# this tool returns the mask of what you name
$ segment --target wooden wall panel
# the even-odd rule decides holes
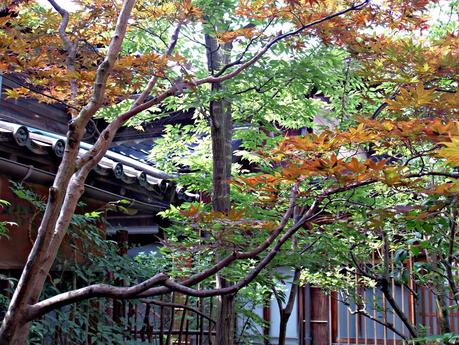
[[[312,341],[312,345],[329,345],[329,298],[318,288],[311,288],[310,291],[311,318],[310,323],[310,328]]]

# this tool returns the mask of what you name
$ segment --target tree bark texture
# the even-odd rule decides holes
[[[280,315],[279,332],[278,345],[285,345],[286,339],[286,335],[287,325],[290,315],[286,315],[285,313],[281,312]]]
[[[222,98],[220,99],[212,100],[209,105],[212,144],[213,164],[212,206],[215,211],[224,212],[229,212],[230,208],[230,187],[232,156],[232,120],[230,103],[226,99]],[[235,294],[218,296],[216,327],[216,338],[217,344],[224,345],[234,345],[235,321]],[[209,74],[213,74],[229,62],[231,47],[230,43],[220,47],[216,38],[207,34],[205,38],[206,44]],[[230,286],[229,282],[219,274],[217,277],[217,288],[223,288]],[[222,91],[224,86],[220,83],[214,83],[212,86],[212,92]],[[217,256],[217,261],[221,256],[225,256],[224,252]]]

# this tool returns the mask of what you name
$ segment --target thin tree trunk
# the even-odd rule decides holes
[[[415,326],[410,322],[409,318],[399,305],[392,295],[390,280],[390,251],[389,240],[386,232],[382,229],[383,245],[384,243],[383,252],[383,259],[384,271],[382,277],[379,279],[380,289],[389,304],[392,308],[394,312],[401,320],[408,330],[410,334],[413,338],[417,338],[418,335]]]
[[[285,345],[286,339],[286,335],[287,325],[290,317],[292,313],[295,301],[297,296],[299,285],[299,280],[301,271],[297,268],[294,272],[293,279],[291,285],[290,293],[289,294],[287,303],[285,307],[282,307],[282,304],[280,300],[276,298],[278,302],[280,313],[280,320],[278,340],[278,345]]]
[[[280,314],[279,332],[278,341],[278,345],[285,345],[286,339],[286,334],[287,326],[290,315],[285,314],[283,311]]]
[[[213,210],[221,212],[229,212],[230,208],[230,186],[229,181],[231,177],[232,151],[232,120],[230,103],[224,99],[211,101],[209,106],[212,144],[213,164],[213,179],[212,202]],[[216,328],[216,342],[220,345],[234,345],[235,321],[235,296],[232,294],[218,297]],[[206,42],[208,66],[209,72],[212,74],[219,69],[225,64],[229,62],[229,56],[231,49],[231,45],[227,44],[223,46],[219,46],[216,38],[207,34],[205,38]],[[217,277],[217,286],[223,288],[231,284],[219,274]],[[212,92],[223,90],[223,85],[215,82],[212,86]],[[226,253],[219,253],[218,258]]]
[[[84,177],[75,172],[75,164],[79,150],[79,144],[84,133],[86,125],[102,104],[106,82],[121,48],[121,44],[124,38],[129,17],[135,0],[126,0],[121,9],[113,37],[106,56],[97,71],[93,95],[89,103],[84,107],[76,118],[70,123],[64,156],[60,165],[53,184],[50,188],[46,209],[38,230],[38,234],[28,258],[0,328],[0,345],[24,345],[29,332],[30,323],[26,321],[29,306],[35,304],[39,298],[50,269],[54,261],[61,243],[64,237],[79,198],[84,191]]]
[[[432,291],[434,295],[436,306],[436,312],[440,329],[440,334],[451,333],[451,327],[449,317],[449,303],[447,303],[449,296],[449,290],[444,283],[444,279],[442,275],[438,275],[432,282]],[[433,272],[440,270],[440,255],[426,251],[427,260],[431,264]]]
[[[291,284],[291,287],[286,306],[283,309],[280,299],[276,297],[279,305],[280,315],[280,324],[278,345],[285,345],[286,339],[287,324],[290,317],[292,313],[294,304],[297,297],[299,286],[299,282],[301,271],[299,267],[295,268]],[[300,211],[298,207],[294,207],[293,218],[294,222],[298,222],[300,215]],[[297,240],[295,236],[292,240],[292,249],[297,251]]]

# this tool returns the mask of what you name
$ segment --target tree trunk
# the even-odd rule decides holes
[[[278,345],[285,345],[286,339],[287,324],[292,313],[295,301],[297,296],[299,285],[299,280],[301,272],[299,268],[296,268],[293,277],[291,287],[286,306],[282,309],[282,303],[278,300],[280,315],[279,336]]]
[[[212,144],[213,170],[212,202],[212,206],[215,211],[224,212],[229,212],[230,208],[230,186],[229,181],[231,177],[232,151],[232,120],[230,103],[224,99],[217,99],[210,102],[209,107]],[[220,345],[234,345],[235,321],[235,295],[230,294],[218,297],[216,328],[216,342]],[[205,38],[207,51],[208,69],[211,74],[220,69],[223,65],[228,63],[231,49],[231,45],[227,44],[222,47],[218,45],[216,38],[207,34]],[[226,287],[231,284],[223,277],[219,274],[217,277],[217,287]],[[223,86],[219,83],[214,83],[212,86],[212,92],[223,90]],[[218,255],[217,259],[226,254],[223,252]]]
[[[278,345],[285,345],[286,339],[286,335],[287,325],[290,315],[291,314],[287,314],[282,311],[280,314],[279,332],[278,341]]]
[[[448,295],[448,291],[444,287],[440,287],[441,293],[437,290],[435,295],[437,314],[439,324],[440,328],[440,334],[451,333],[451,327],[449,317],[449,306],[447,302]]]
[[[450,333],[451,331],[451,327],[449,319],[449,305],[447,301],[449,297],[449,289],[445,284],[443,275],[438,275],[432,282],[432,292],[434,293],[436,305],[436,312],[439,326],[441,334]],[[440,264],[440,255],[426,251],[427,260],[432,266],[432,271],[441,271]]]
[[[47,206],[39,228],[37,238],[30,253],[19,281],[0,329],[0,345],[20,345],[24,344],[29,332],[29,324],[25,322],[26,314],[28,306],[37,302],[42,290],[49,271],[56,256],[60,245],[60,241],[54,246],[50,245],[56,237],[60,235],[61,240],[65,234],[56,234],[55,230],[65,197],[68,191],[67,187],[71,178],[74,167],[74,162],[78,153],[78,144],[83,132],[78,128],[69,131],[68,137],[71,138],[67,146],[65,155],[53,185],[49,191]]]
[[[0,345],[23,345],[27,338],[30,326],[27,315],[30,306],[37,302],[41,294],[45,282],[75,210],[78,201],[84,190],[84,182],[89,170],[76,172],[76,163],[79,150],[79,145],[85,131],[86,125],[102,104],[104,98],[106,82],[110,74],[119,53],[126,31],[128,20],[135,1],[131,0],[126,0],[123,4],[118,17],[116,27],[108,49],[107,54],[97,70],[93,93],[90,101],[81,110],[78,116],[71,121],[67,135],[66,148],[52,187],[49,190],[49,195],[45,211],[34,243],[0,328]],[[113,136],[107,139],[113,141]]]

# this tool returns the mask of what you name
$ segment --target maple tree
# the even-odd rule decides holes
[[[69,126],[65,153],[53,186],[49,190],[48,202],[35,243],[0,329],[0,344],[23,344],[31,321],[57,307],[94,297],[131,298],[150,296],[175,291],[194,296],[232,295],[247,285],[271,263],[283,246],[295,235],[308,236],[304,226],[315,221],[334,199],[375,185],[404,192],[453,194],[457,192],[457,175],[449,165],[419,164],[417,158],[426,157],[436,161],[444,157],[453,163],[457,161],[457,103],[454,61],[457,57],[457,36],[451,32],[434,42],[417,42],[405,34],[426,30],[425,11],[434,1],[388,1],[383,3],[336,1],[223,1],[216,4],[205,1],[179,1],[155,2],[126,0],[122,3],[107,1],[78,1],[80,9],[69,14],[54,1],[50,0],[51,10],[29,2],[11,2],[0,22],[0,70],[4,73],[16,73],[51,97],[41,97],[26,88],[9,90],[8,97],[35,97],[44,102],[67,101],[73,118]],[[119,128],[125,124],[138,125],[149,116],[144,110],[174,101],[183,107],[205,98],[210,106],[209,115],[213,148],[213,210],[193,206],[182,212],[192,230],[190,237],[199,229],[214,241],[211,245],[199,247],[204,255],[217,248],[218,253],[207,267],[188,276],[173,279],[165,271],[129,288],[96,284],[39,301],[42,288],[84,188],[84,182],[89,172],[104,155]],[[338,127],[302,137],[286,137],[268,152],[261,150],[255,152],[263,172],[234,178],[232,189],[244,194],[251,207],[242,210],[230,200],[232,120],[231,101],[235,94],[231,82],[241,79],[268,59],[270,52],[302,51],[314,37],[324,44],[340,46],[361,64],[360,75],[370,88],[363,96],[370,98],[364,109],[354,109]],[[100,114],[112,120],[88,153],[78,157],[78,149],[87,123]],[[191,48],[185,43],[195,41],[195,31],[205,36],[204,51],[208,64],[185,52]],[[225,275],[227,268],[247,259],[254,259],[254,264],[231,279]],[[221,287],[198,290],[193,286],[223,272]],[[221,344],[231,344],[231,336],[220,331],[217,336]],[[386,28],[388,35],[377,38],[373,30],[378,27]],[[373,153],[364,157],[358,153],[368,146]],[[228,316],[230,305],[220,320]],[[379,116],[385,110],[388,118]]]

